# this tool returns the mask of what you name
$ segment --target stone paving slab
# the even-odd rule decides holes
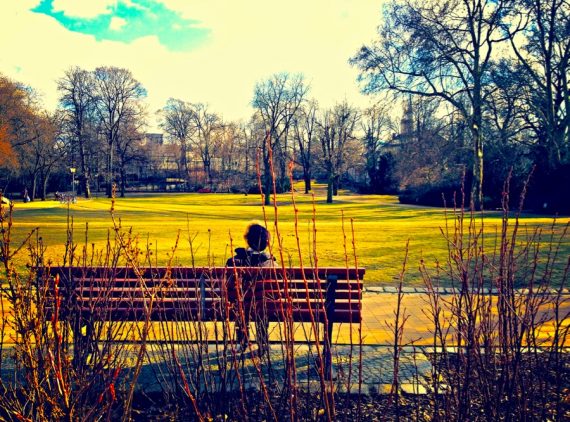
[[[362,308],[362,324],[335,324],[333,336],[333,368],[336,379],[335,383],[341,391],[349,389],[354,392],[358,390],[359,357],[362,352],[362,383],[360,387],[363,393],[388,392],[394,376],[392,356],[394,337],[389,325],[394,321],[394,312],[397,301],[397,288],[393,286],[367,287],[363,293]],[[409,317],[405,324],[403,344],[419,346],[427,346],[432,345],[429,312],[429,299],[426,293],[414,287],[414,292],[404,294],[402,304],[402,312]],[[431,363],[424,353],[429,353],[429,348],[405,347],[402,353],[398,382],[405,391],[421,393],[424,389],[424,379],[431,373]],[[298,342],[295,348],[295,361],[298,377],[298,382],[311,388],[312,384],[319,381],[316,371],[316,345],[306,343],[307,329],[300,324],[296,324],[295,338]],[[165,373],[166,360],[150,344],[148,358],[144,366],[139,380],[144,388],[155,389],[160,387],[156,374]],[[271,360],[261,364],[263,371],[271,366],[274,374],[285,374],[282,346],[279,333],[274,324],[271,336]],[[245,355],[242,361],[246,385],[254,388],[259,386],[259,377],[255,364],[256,357]],[[14,365],[10,363],[10,348],[4,350],[4,361],[2,367],[2,378],[14,375]],[[561,312],[565,315],[570,309],[570,300],[566,299]],[[195,370],[190,363],[185,368],[186,372],[191,373]],[[350,347],[350,343],[356,344],[363,343],[362,350],[357,346]],[[446,294],[454,293],[452,289],[446,289]],[[350,380],[348,374],[352,363],[352,370]],[[208,350],[208,355],[212,354],[213,350]],[[570,294],[566,289],[563,294]]]
[[[361,324],[336,324],[333,333],[333,366],[338,388],[355,392],[358,388],[358,375],[360,349],[358,344],[362,342],[362,392],[369,393],[388,391],[393,380],[392,345],[395,337],[389,325],[394,321],[394,312],[397,302],[397,288],[393,286],[367,287],[363,293],[362,308],[363,319]],[[402,313],[409,316],[406,322],[402,343],[406,345],[427,346],[433,344],[431,337],[429,311],[429,298],[425,291],[414,286],[414,292],[403,294]],[[403,390],[414,392],[423,392],[423,378],[431,373],[431,365],[424,352],[429,354],[428,348],[405,347],[401,357],[399,380]],[[307,343],[307,333],[311,330],[301,324],[295,324],[295,363],[297,368],[298,382],[311,386],[315,381],[315,369],[317,365],[315,359],[316,345]],[[142,369],[140,381],[145,388],[159,388],[156,374],[165,373],[166,358],[161,356],[150,343],[147,362]],[[273,323],[270,338],[273,342],[271,346],[271,361],[261,365],[262,369],[271,366],[275,374],[284,373],[285,361],[283,357],[279,331]],[[255,357],[245,355],[242,361],[247,384],[252,387],[259,386],[259,377],[255,364]],[[10,352],[8,344],[3,356],[2,375],[4,379],[14,374],[13,363],[10,363]],[[565,314],[570,311],[570,301],[566,297],[560,314]],[[189,374],[196,370],[190,365],[184,368]],[[443,289],[448,294],[452,294],[454,289]],[[566,289],[562,293],[567,296],[570,292]],[[352,372],[348,369],[352,361]],[[350,371],[353,376],[348,377]]]
[[[363,292],[381,294],[385,293],[394,294],[398,293],[398,287],[393,285],[387,286],[364,286]],[[554,296],[560,293],[562,296],[570,295],[570,288],[556,289],[550,288],[548,289],[541,289],[538,293],[535,289],[534,293],[537,294],[550,295]],[[427,294],[429,290],[425,287],[417,286],[402,286],[402,293],[407,294],[419,293],[422,294]],[[445,295],[458,294],[458,289],[450,287],[440,287],[435,289],[437,293]],[[482,293],[489,295],[497,295],[499,292],[497,288],[483,288]],[[530,293],[528,288],[521,288],[519,289],[515,289],[515,295],[521,295]]]
[[[327,382],[334,386],[336,391],[369,394],[381,392],[389,392],[394,379],[393,348],[385,346],[362,346],[362,351],[358,346],[335,345],[332,351],[333,380]],[[221,386],[220,377],[221,370],[219,353],[216,353],[215,346],[209,346],[207,351],[197,345],[176,345],[166,349],[162,346],[149,344],[145,360],[137,382],[139,388],[147,392],[159,392],[166,386],[181,381],[180,369],[190,381],[199,369],[198,353],[201,354],[201,360],[208,363],[208,377],[212,385]],[[269,353],[270,363],[265,356],[260,358],[256,350],[238,354],[229,353],[226,357],[225,387],[228,391],[239,390],[239,384],[235,372],[239,371],[241,383],[247,388],[260,388],[260,369],[265,385],[283,385],[285,381],[285,370],[286,360],[281,344],[271,344]],[[432,367],[425,354],[417,349],[405,348],[401,351],[398,379],[402,389],[412,393],[425,393],[425,377],[431,373]],[[317,359],[318,354],[315,345],[305,344],[297,344],[294,349],[297,383],[303,388],[318,391],[320,387]],[[1,375],[4,382],[11,382],[16,375],[13,357],[13,349],[5,349]],[[180,368],[173,368],[169,351],[175,350],[180,362]],[[130,348],[130,363],[134,365],[139,345],[133,344]],[[125,366],[123,372],[130,368]]]
[[[371,291],[367,288],[363,293],[362,306],[362,324],[361,329],[363,343],[367,345],[390,345],[394,343],[394,335],[390,327],[394,320],[394,312],[397,306],[398,295],[394,293]],[[406,293],[402,296],[401,313],[408,316],[404,328],[402,344],[413,344],[417,346],[428,346],[433,344],[432,331],[433,324],[430,317],[430,298],[425,292]],[[352,335],[353,342],[357,342],[359,333],[357,324],[351,326],[344,324],[335,329],[334,341],[338,343],[350,343],[350,336]],[[566,315],[570,310],[570,299],[564,290],[559,315]],[[548,305],[544,305],[539,312],[538,318],[551,319],[554,315]],[[453,296],[442,297],[442,304],[449,303]],[[544,325],[542,335],[548,335],[549,324]],[[562,324],[570,327],[570,318]],[[396,287],[389,286],[384,289],[396,289]],[[453,346],[452,336],[448,345]]]
[[[333,349],[333,383],[337,392],[355,392],[360,391],[365,394],[371,394],[389,391],[394,379],[393,348],[385,346],[374,346],[352,347],[345,345],[335,345]],[[259,358],[257,353],[248,352],[238,356],[241,380],[246,388],[260,388],[259,369],[263,374],[263,381],[268,385],[275,383],[282,386],[285,382],[286,366],[282,345],[272,344],[270,348],[270,364],[266,357]],[[403,390],[418,393],[425,392],[425,377],[431,373],[432,367],[427,357],[419,349],[403,348],[398,369],[398,380]],[[295,361],[297,382],[301,387],[317,391],[320,387],[316,346],[307,344],[295,345]],[[159,352],[149,352],[151,362],[143,367],[139,380],[141,387],[148,391],[160,390],[160,383],[156,374],[165,374],[163,355]],[[207,356],[216,370],[221,370],[215,360],[219,357],[211,347]],[[192,374],[196,369],[191,361],[182,364],[185,373]],[[230,380],[226,387],[231,390],[240,388],[236,377]],[[228,356],[227,371],[235,371],[234,356]]]
[[[394,335],[390,327],[394,320],[394,312],[396,308],[398,296],[395,292],[397,288],[393,286],[367,287],[363,292],[362,307],[362,323],[345,324],[335,324],[333,331],[333,342],[339,344],[362,343],[366,345],[390,345],[394,343]],[[408,316],[404,329],[403,344],[411,344],[427,346],[433,344],[431,328],[432,324],[429,317],[430,305],[429,297],[424,288],[424,292],[404,293],[402,301],[402,313]],[[295,339],[300,342],[306,342],[312,331],[310,325],[298,323],[295,327]],[[277,324],[270,324],[272,341],[280,341],[282,337]],[[564,292],[563,304],[559,315],[564,315],[570,311],[570,299]],[[5,344],[10,342],[14,335],[6,331],[4,340]],[[443,302],[449,302],[452,296],[441,297]],[[158,339],[162,338],[158,329],[154,338]],[[160,329],[160,323],[156,326]],[[449,342],[450,347],[454,344]],[[566,323],[570,324],[570,320]]]

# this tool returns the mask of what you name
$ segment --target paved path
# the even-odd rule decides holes
[[[376,346],[351,347],[347,345],[334,345],[333,350],[333,383],[338,391],[360,392],[367,394],[382,392],[389,392],[393,381],[393,370],[392,347]],[[264,373],[264,382],[269,383],[271,379],[279,385],[284,385],[285,365],[284,351],[281,345],[273,343],[270,348],[271,370],[265,358],[259,359],[255,347],[253,354],[248,351],[242,355],[235,356],[239,364],[239,370],[245,387],[259,387],[258,368]],[[419,350],[407,347],[402,350],[398,372],[398,379],[402,390],[412,393],[421,393],[425,391],[425,376],[431,372],[431,364],[427,357]],[[317,353],[314,345],[299,344],[295,345],[295,364],[298,385],[318,391],[320,378],[317,371]],[[160,381],[165,374],[164,351],[150,350],[148,363],[144,366],[139,380],[143,388],[148,391],[161,390]],[[210,369],[220,370],[219,356],[211,346],[206,355],[210,362]],[[196,366],[193,359],[185,364],[181,363],[185,373],[196,374]],[[227,364],[228,369],[235,370],[233,356],[229,356]],[[180,350],[183,346],[177,346],[177,355],[181,356],[185,353]],[[237,380],[233,379],[232,389],[238,387]],[[268,376],[270,370],[273,376]]]
[[[369,288],[363,295],[362,347],[349,345],[359,343],[359,326],[346,324],[335,328],[333,355],[333,364],[337,388],[344,390],[358,391],[360,366],[362,369],[360,389],[365,393],[383,392],[389,389],[393,379],[393,365],[392,352],[393,336],[388,326],[394,319],[394,311],[397,301],[397,294],[382,288]],[[412,392],[423,392],[423,378],[431,372],[431,365],[424,352],[430,349],[421,347],[431,345],[430,321],[428,315],[428,297],[423,290],[405,292],[403,297],[402,310],[408,316],[402,341],[407,346],[403,348],[399,373],[399,380],[403,389]],[[189,350],[197,350],[197,345],[168,345],[155,343],[150,345],[146,361],[139,382],[147,389],[159,388],[161,376],[168,373],[169,360],[173,346],[182,356],[190,356]],[[295,344],[295,361],[299,383],[308,385],[318,379],[316,372],[316,346],[303,341],[307,327],[297,323],[295,337],[300,342]],[[256,355],[248,352],[238,357],[245,385],[254,387],[260,383],[256,367],[268,368],[268,362],[261,363]],[[285,362],[278,326],[272,324],[270,357],[273,374],[284,374]],[[219,356],[215,352],[213,345],[207,351],[203,351],[210,361],[214,371],[220,368]],[[4,353],[5,360],[2,367],[3,377],[13,368],[10,347]],[[570,313],[570,295],[565,294],[561,315]],[[187,359],[183,369],[188,375],[196,372],[192,359]],[[442,292],[448,295],[442,299],[449,301],[453,296],[448,292]],[[548,309],[542,309],[542,315],[548,315]],[[137,346],[133,345],[133,357]],[[543,335],[547,336],[548,325]],[[8,333],[5,343],[11,338]],[[565,323],[570,326],[570,319]]]
[[[394,335],[389,326],[394,320],[394,311],[397,305],[397,295],[393,286],[368,288],[363,292],[362,309],[362,344],[369,345],[387,346],[394,343]],[[429,298],[424,289],[407,287],[403,296],[402,311],[407,317],[402,344],[428,345],[432,344],[430,327],[432,327],[429,316]],[[338,344],[359,344],[359,324],[341,324],[335,325],[333,341]],[[306,340],[306,333],[311,330],[308,324],[296,324],[296,339],[300,342]],[[560,315],[570,315],[570,291],[566,289],[563,295],[563,304]],[[443,302],[449,302],[452,298],[452,290],[444,288],[442,296]],[[279,329],[272,323],[273,332],[270,340],[280,341]],[[13,335],[8,329],[5,335],[4,344],[8,344],[12,341]],[[548,317],[551,313],[547,306],[543,306],[540,315]],[[155,335],[159,340],[161,335],[158,331]],[[566,325],[570,325],[570,317],[566,321]],[[6,302],[3,309],[8,310],[8,306]],[[541,334],[547,336],[549,332],[545,331]],[[549,324],[545,324],[546,330]]]
[[[363,294],[362,309],[362,339],[364,345],[390,345],[394,343],[394,335],[388,326],[394,322],[394,311],[397,305],[397,293],[392,293],[396,287],[368,288]],[[404,327],[403,344],[432,345],[431,323],[429,315],[430,310],[429,298],[424,289],[409,287],[403,297],[401,308],[402,312],[408,317]],[[350,343],[351,332],[353,337],[353,343],[358,343],[358,331],[356,326],[351,331],[346,324],[338,329],[334,341],[338,343]],[[568,315],[570,311],[570,292],[566,289],[562,297],[563,303],[559,315]],[[447,289],[442,292],[441,301],[448,304],[453,298],[452,290]],[[552,317],[552,313],[548,306],[542,306],[538,317]],[[551,324],[545,324],[544,329],[540,334],[546,338]],[[570,325],[570,317],[565,322],[566,326]],[[448,345],[454,345],[452,337]]]

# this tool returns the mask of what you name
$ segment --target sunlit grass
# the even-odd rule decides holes
[[[445,227],[445,213],[444,209],[400,205],[396,197],[379,195],[362,196],[353,194],[340,196],[333,204],[326,204],[323,188],[317,185],[315,198],[318,266],[345,266],[345,256],[342,223],[342,213],[344,212],[349,265],[354,265],[352,246],[351,219],[354,224],[358,265],[367,268],[366,284],[390,284],[401,269],[406,241],[410,239],[409,284],[419,284],[418,268],[421,257],[429,263],[447,260],[447,247],[439,228]],[[178,265],[191,265],[191,256],[188,238],[192,237],[196,265],[223,265],[232,252],[230,245],[232,239],[233,247],[243,246],[243,231],[250,220],[264,220],[261,201],[258,195],[229,194],[172,194],[135,195],[116,199],[115,214],[125,228],[132,227],[134,233],[139,234],[142,247],[150,246],[159,265],[165,263],[174,244],[177,233],[181,232],[181,241],[176,256]],[[48,248],[47,256],[55,263],[61,263],[67,237],[68,206],[54,201],[26,203],[16,203],[14,217],[14,244],[22,239],[35,227],[40,227],[40,234]],[[88,223],[88,245],[103,246],[112,225],[110,212],[111,200],[100,197],[89,200],[81,200],[69,206],[69,216],[74,226],[74,242],[85,243],[85,228]],[[290,193],[277,196],[279,232],[283,240],[284,259],[295,266],[299,264],[294,227],[295,214]],[[296,193],[299,229],[304,265],[311,265],[313,196]],[[553,218],[525,214],[523,224],[530,233],[537,227],[550,227]],[[487,212],[484,221],[486,232],[492,234],[501,227],[500,212]],[[274,234],[274,208],[269,206],[266,210],[269,227]],[[561,233],[569,218],[559,218],[555,231]],[[563,246],[566,255],[570,249],[567,241]],[[277,248],[274,235],[273,248]],[[491,234],[487,241],[494,241]]]

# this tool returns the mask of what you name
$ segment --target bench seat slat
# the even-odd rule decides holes
[[[306,313],[310,315],[311,310],[315,314],[326,314],[324,303],[308,303],[304,301],[295,301],[290,305],[292,310],[288,311],[288,304],[283,302],[243,302],[244,313],[256,309],[257,314],[263,317],[267,315],[274,319],[283,320],[288,313],[292,311],[293,317],[299,313]],[[120,310],[131,312],[142,317],[148,312],[145,308],[145,301],[133,301],[117,300],[115,301],[106,301],[101,304],[93,303],[86,305],[78,303],[73,311],[83,312],[88,310],[95,317],[107,316]],[[178,317],[185,317],[189,311],[193,316],[201,309],[201,305],[195,301],[189,300],[185,301],[173,300],[152,303],[151,313],[157,313],[166,312],[175,314],[179,313]],[[359,321],[361,312],[360,303],[338,302],[335,308],[335,313],[348,313],[353,315],[353,321]],[[216,312],[220,315],[226,308],[226,302],[220,301],[206,301],[203,305],[202,312]],[[232,308],[231,313],[237,313],[236,308]],[[152,302],[148,301],[146,306],[150,307]]]
[[[120,280],[99,280],[79,279],[74,283],[73,287],[77,289],[100,289],[111,288],[118,289],[122,288],[127,289],[170,289],[174,288],[197,289],[201,288],[202,284],[201,280],[176,280],[168,284],[164,282],[148,282],[142,283],[138,280],[132,280],[128,281]],[[287,289],[300,290],[306,289],[317,291],[326,291],[326,281],[307,281],[306,283],[302,280],[289,280],[287,284]],[[266,280],[255,280],[257,289],[274,290],[284,290],[285,286],[284,281]],[[355,291],[362,290],[364,284],[360,281],[350,280],[337,280],[337,290],[351,290]],[[223,285],[230,290],[234,283],[229,284],[227,280],[205,280],[204,287],[209,288],[217,288],[221,289]],[[243,280],[241,285],[245,288],[253,284],[253,281],[247,280]],[[65,284],[60,283],[60,288],[65,288]]]
[[[148,297],[152,294],[159,299],[166,298],[191,298],[198,299],[203,296],[201,289],[171,288],[156,290],[151,290],[120,288],[92,287],[94,288],[78,288],[74,289],[75,296],[79,298],[87,299],[119,297],[128,298],[135,298]],[[297,299],[324,300],[326,296],[326,292],[322,292],[309,290],[308,294],[305,289],[289,289],[288,296]],[[225,296],[230,300],[237,300],[237,294],[235,290],[225,291],[221,289],[205,289],[204,293],[204,297],[209,298],[219,298]],[[259,299],[265,298],[286,298],[285,290],[264,290],[256,289],[254,293],[255,297]],[[342,300],[347,299],[358,300],[360,296],[360,291],[337,290],[335,297]],[[252,291],[246,291],[241,294],[247,296],[251,296]],[[59,295],[64,295],[65,290],[61,289]]]
[[[211,268],[205,267],[180,267],[168,268],[164,267],[146,268],[141,268],[136,271],[132,268],[122,267],[113,268],[99,267],[86,268],[78,267],[54,267],[50,267],[50,273],[54,275],[58,273],[62,276],[70,275],[74,278],[113,278],[118,279],[123,278],[138,279],[140,274],[143,279],[162,279],[167,278],[176,279],[208,277],[217,278],[228,277],[235,274],[241,275],[245,274],[253,276],[269,275],[265,278],[282,278],[283,274],[287,275],[289,279],[317,279],[326,280],[327,276],[334,275],[339,278],[358,279],[362,280],[365,273],[365,268],[324,267],[319,269],[309,268],[284,268],[278,267],[274,268],[252,267],[215,267]]]
[[[311,321],[311,312],[320,323],[326,321],[327,276],[335,275],[334,311],[327,309],[332,322],[357,322],[361,320],[361,299],[365,269],[328,268],[312,269],[289,268],[284,270],[280,268],[192,268],[180,267],[169,269],[163,268],[142,268],[139,272],[129,268],[83,268],[51,267],[50,272],[52,288],[54,276],[59,275],[59,296],[65,301],[68,292],[73,292],[70,311],[100,320],[141,320],[145,317],[150,295],[154,295],[153,310],[150,316],[151,320],[194,320],[199,316],[203,319],[223,320],[228,313],[233,319],[240,299],[247,312],[254,312],[272,321],[283,321],[283,310],[291,303],[291,314],[294,321]],[[243,286],[239,298],[235,288],[236,279]]]
[[[191,307],[182,311],[179,309],[168,308],[164,309],[154,309],[150,314],[149,320],[154,321],[176,321],[195,322],[200,321],[200,315],[203,321],[225,321],[227,314],[229,321],[235,321],[238,317],[235,312],[226,313],[220,310],[210,309],[201,310],[197,307]],[[89,308],[81,308],[75,311],[80,317],[97,321],[122,321],[141,322],[146,320],[147,313],[142,309],[135,309],[128,307],[118,307],[116,308],[101,310],[95,313]],[[359,323],[361,320],[361,316],[352,312],[343,310],[336,310],[331,322],[338,323]],[[293,309],[292,314],[294,322],[311,322],[311,312],[307,309]],[[267,313],[263,318],[270,322],[283,322],[283,314],[279,311],[274,310]],[[313,311],[313,317],[316,322],[323,323],[327,320],[325,311],[319,312]],[[255,323],[255,317],[250,320]]]
[[[226,304],[227,302],[221,299],[215,299],[207,298],[200,302],[192,298],[168,298],[151,301],[150,299],[136,298],[137,299],[121,298],[105,298],[99,301],[95,300],[78,300],[77,306],[84,306],[83,303],[92,304],[94,307],[101,306],[105,308],[111,308],[116,305],[111,304],[123,304],[128,305],[134,309],[144,309],[145,305],[149,306],[151,305],[158,308],[167,307],[183,309],[191,305],[201,306],[200,303],[207,308],[221,304]],[[255,305],[259,309],[265,308],[270,309],[284,309],[288,306],[289,302],[285,300],[271,300],[269,299],[264,301],[260,300],[256,301],[246,300],[241,302],[245,308]],[[324,310],[325,302],[312,301],[308,301],[301,299],[294,299],[290,301],[293,309],[307,309],[310,307],[314,309],[320,308]],[[360,303],[355,301],[337,301],[334,309],[360,311]],[[237,303],[233,303],[236,308]]]

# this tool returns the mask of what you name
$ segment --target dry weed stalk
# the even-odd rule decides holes
[[[565,300],[560,293],[567,281],[568,263],[560,260],[560,246],[567,233],[568,225],[556,239],[554,222],[551,227],[547,250],[543,251],[544,238],[541,229],[523,233],[520,219],[526,188],[522,192],[518,209],[512,219],[509,207],[509,179],[504,188],[501,228],[493,237],[484,227],[481,218],[465,208],[464,197],[446,221],[453,220],[453,226],[446,225],[442,232],[448,243],[448,261],[443,265],[437,263],[434,270],[429,270],[423,261],[420,267],[428,295],[428,308],[425,312],[432,325],[432,371],[428,387],[431,392],[433,405],[430,416],[435,420],[472,420],[484,414],[486,420],[562,419],[561,407],[563,380],[556,375],[564,371],[560,365],[568,332],[563,322],[569,315],[559,313]],[[452,285],[453,295],[441,295],[441,284]],[[554,269],[563,267],[560,279]],[[540,333],[549,333],[546,338]]]
[[[12,212],[4,212],[0,201],[2,296],[12,308],[10,315],[1,301],[0,346],[0,418],[34,420],[129,419],[133,414],[144,364],[155,370],[165,402],[177,401],[177,415],[198,420],[225,419],[243,420],[366,419],[362,394],[363,376],[362,323],[358,323],[358,338],[353,337],[353,322],[349,322],[350,349],[346,362],[337,366],[336,379],[327,370],[332,355],[329,329],[309,305],[310,320],[299,329],[293,320],[295,298],[286,278],[281,296],[280,320],[270,333],[280,339],[281,354],[269,349],[269,337],[258,328],[268,324],[265,300],[254,296],[235,268],[219,284],[217,320],[208,321],[190,307],[178,309],[172,321],[155,317],[163,307],[163,293],[178,285],[175,262],[180,233],[176,237],[163,274],[149,280],[143,269],[157,268],[157,255],[148,239],[144,248],[139,237],[123,227],[112,201],[111,218],[113,224],[102,251],[89,243],[88,224],[82,242],[76,242],[73,218],[69,209],[64,265],[80,270],[86,281],[91,268],[105,267],[104,281],[97,285],[104,293],[83,309],[73,299],[71,277],[47,278],[51,262],[44,262],[45,246],[37,230],[30,233],[23,244],[12,247]],[[401,405],[400,369],[405,326],[409,315],[404,307],[403,286],[408,260],[408,243],[398,283],[396,307],[393,320],[386,322],[392,335],[393,377],[388,403],[396,420],[411,417],[438,420],[473,420],[564,419],[566,406],[568,325],[567,297],[564,293],[570,271],[570,259],[560,251],[569,225],[559,233],[554,221],[549,230],[524,231],[520,223],[520,208],[512,219],[506,181],[501,226],[493,235],[483,224],[482,216],[466,209],[464,200],[448,214],[442,233],[448,243],[448,259],[431,270],[423,260],[419,265],[427,293],[426,315],[430,318],[432,370],[426,381],[427,399],[416,398],[412,408]],[[109,321],[112,283],[118,282],[117,267],[131,268],[144,301],[144,310],[138,322]],[[316,200],[313,195],[308,252],[301,251],[297,197],[292,189],[293,222],[299,265],[318,269]],[[282,273],[287,273],[275,184],[272,219],[267,214],[263,193],[261,199],[264,225],[274,224],[275,242],[270,246],[272,255],[279,256]],[[302,331],[308,341],[316,340],[307,369],[316,382],[300,385],[296,336]],[[341,217],[345,267],[358,267],[354,223],[350,219],[350,238],[343,213]],[[5,345],[8,330],[14,333],[16,368],[9,379],[4,369],[7,358]],[[353,410],[342,408],[335,387],[343,386],[350,400],[355,380],[358,384],[357,405]],[[260,354],[248,340],[244,350],[241,338],[249,339],[248,322],[256,322]],[[12,258],[26,249],[30,257],[29,271],[17,270]],[[212,257],[208,254],[209,271],[202,273],[204,283],[217,278]],[[196,246],[188,224],[188,240],[194,272]],[[358,347],[358,370],[354,369],[355,347]],[[133,297],[114,298],[134,305]],[[443,294],[443,285],[452,287],[453,294]],[[306,294],[312,280],[303,279]],[[326,291],[316,292],[324,304]],[[262,188],[258,161],[258,183]],[[416,382],[420,382],[416,360]],[[291,165],[288,174],[293,185]],[[230,247],[235,246],[230,232]]]

